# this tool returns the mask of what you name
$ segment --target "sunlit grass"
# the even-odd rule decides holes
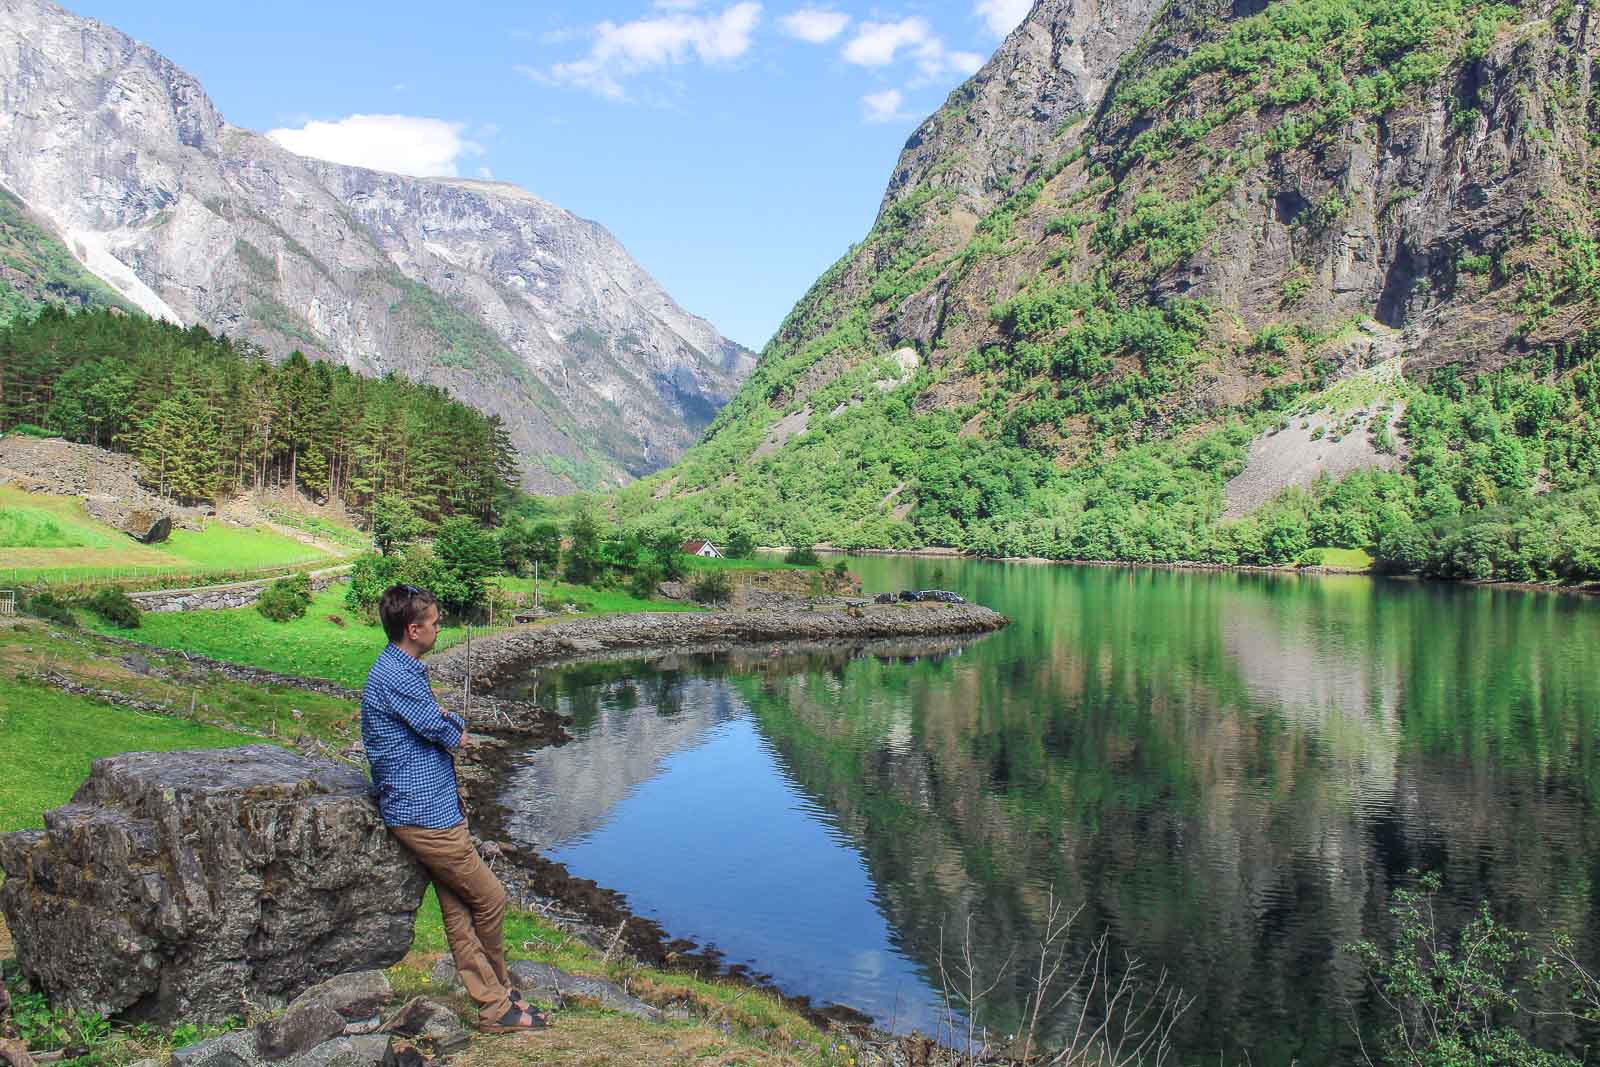
[[[66,803],[86,778],[93,759],[128,751],[166,751],[179,749],[231,747],[247,742],[236,734],[174,717],[145,714],[25,682],[11,681],[0,687],[0,760],[0,780],[7,784],[0,792],[0,832],[43,827],[42,812]]]

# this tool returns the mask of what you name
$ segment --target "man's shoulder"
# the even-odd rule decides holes
[[[371,691],[375,689],[392,687],[396,681],[404,676],[402,664],[396,662],[395,654],[397,651],[394,645],[390,644],[378,655],[369,671],[366,682],[366,690]]]

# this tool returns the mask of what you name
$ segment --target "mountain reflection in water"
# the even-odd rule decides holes
[[[851,1004],[897,1025],[929,1027],[939,1006],[939,946],[971,922],[979,970],[991,974],[1037,939],[1051,892],[1085,909],[1074,934],[1078,951],[1101,932],[1199,998],[1180,1031],[1185,1063],[1249,1053],[1254,1064],[1339,1064],[1359,1055],[1351,1022],[1377,1022],[1377,1007],[1345,945],[1388,935],[1384,904],[1415,866],[1443,876],[1442,923],[1459,926],[1483,899],[1512,926],[1577,936],[1585,959],[1596,960],[1596,748],[1600,685],[1585,653],[1600,645],[1600,609],[1582,598],[1373,581],[869,559],[851,561],[870,589],[946,585],[1012,616],[1012,628],[964,648],[814,649],[567,668],[531,681],[536,697],[576,716],[576,744],[530,753],[503,788],[513,835],[628,896],[635,909],[774,975],[784,989]],[[1002,1034],[1017,1027],[1029,989],[1019,972],[991,993],[979,1016]],[[1543,1039],[1578,1044],[1586,1035],[1544,1020]]]

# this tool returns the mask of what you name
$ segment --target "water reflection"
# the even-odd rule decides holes
[[[1037,938],[1051,891],[1086,908],[1079,943],[1106,930],[1117,948],[1169,969],[1199,1000],[1181,1035],[1193,1061],[1249,1052],[1255,1063],[1337,1063],[1356,1055],[1351,1022],[1374,1009],[1344,944],[1384,934],[1382,905],[1412,866],[1438,870],[1447,882],[1447,921],[1461,921],[1483,898],[1515,926],[1572,931],[1595,956],[1595,748],[1600,686],[1584,655],[1600,634],[1595,605],[1565,597],[1366,581],[865,560],[852,562],[870,589],[946,584],[1012,615],[1015,626],[956,654],[855,656],[852,649],[612,667],[609,678],[561,671],[539,681],[539,694],[585,719],[584,741],[536,755],[506,788],[519,837],[554,842],[576,872],[622,890],[674,932],[742,946],[786,986],[907,1021],[936,1005],[940,932],[973,926],[979,965],[990,971]],[[1020,976],[996,989],[982,1014],[1001,1031],[1015,1027],[1029,989]],[[816,922],[806,905],[821,894],[834,918]],[[736,890],[708,907],[699,905],[725,881]]]

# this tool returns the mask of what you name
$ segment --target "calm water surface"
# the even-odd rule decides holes
[[[850,560],[870,590],[943,585],[1009,614],[1012,628],[969,644],[910,643],[861,655],[842,650],[684,657],[543,672],[523,688],[575,717],[576,744],[529,753],[504,784],[512,835],[627,896],[635,910],[773,976],[784,990],[853,1005],[896,1027],[933,1029],[941,1012],[940,931],[948,969],[969,923],[979,969],[989,975],[1037,941],[1051,893],[1084,910],[1072,935],[1079,950],[1096,936],[1170,974],[1198,1000],[1179,1031],[1185,1062],[1344,1063],[1358,1055],[1351,1021],[1377,1018],[1360,972],[1342,946],[1387,935],[1385,901],[1415,867],[1438,872],[1445,882],[1444,922],[1459,925],[1483,899],[1513,926],[1575,934],[1589,960],[1600,958],[1600,834],[1589,821],[1600,786],[1600,605],[1577,597],[1354,579],[1237,575],[870,558]],[[1001,983],[980,1008],[980,1018],[1001,1033],[1015,1028],[1029,987],[1019,975]],[[1580,1043],[1586,1035],[1548,1030],[1550,1039]]]

